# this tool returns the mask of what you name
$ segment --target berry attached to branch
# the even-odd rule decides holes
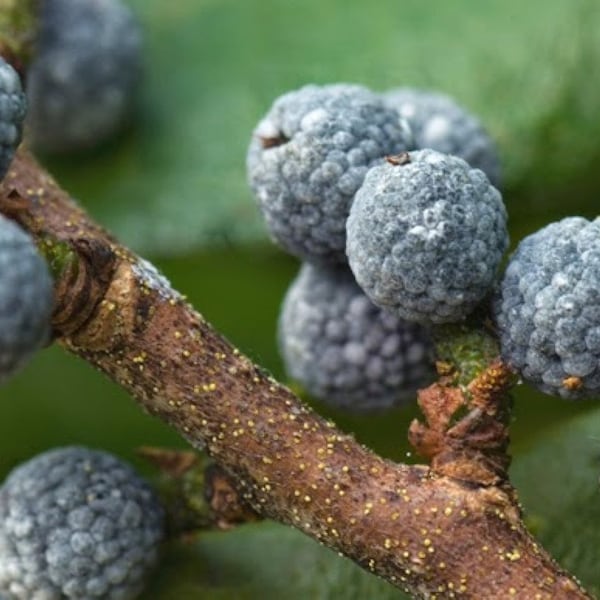
[[[45,261],[39,254],[31,237],[15,223],[4,216],[0,214],[0,383],[12,375],[50,338],[50,322],[53,306],[53,283]]]
[[[288,374],[305,386],[311,394],[329,404],[355,412],[387,409],[413,398],[417,388],[423,385],[432,375],[431,343],[427,334],[420,326],[403,321],[394,315],[375,306],[358,286],[347,267],[336,269],[321,268],[305,263],[287,292],[279,320],[279,343]]]
[[[4,177],[9,167],[15,152],[20,142],[26,110],[26,103],[25,96],[22,90],[19,76],[13,68],[0,57],[0,179]]]
[[[406,320],[427,325],[454,322],[464,319],[491,290],[501,258],[508,246],[507,215],[500,193],[490,183],[482,171],[472,168],[462,159],[429,150],[422,150],[390,158],[386,164],[372,168],[368,173],[354,200],[347,223],[347,252],[349,263],[358,283],[374,303]]]
[[[600,218],[590,221],[580,217],[570,217],[549,225],[523,239],[511,257],[494,304],[494,312],[500,338],[503,358],[527,381],[546,393],[571,400],[600,394]]]

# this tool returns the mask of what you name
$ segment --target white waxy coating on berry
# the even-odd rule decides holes
[[[50,333],[50,321],[53,304],[53,283],[45,261],[39,254],[31,237],[14,222],[0,214],[0,383],[19,370],[35,352],[48,340]]]
[[[580,217],[570,217],[549,225],[522,240],[510,259],[494,303],[494,313],[499,333],[503,358],[520,373],[524,380],[534,385],[545,393],[571,399],[600,395],[600,218],[590,221]]]
[[[28,73],[27,90],[29,105],[27,124],[34,147],[45,152],[66,152],[94,146],[115,134],[131,113],[141,73],[141,33],[139,25],[131,10],[119,0],[45,0],[41,8],[39,33],[36,42],[36,52]]]
[[[492,288],[501,258],[508,245],[505,210],[500,193],[491,185],[483,172],[472,168],[462,159],[429,150],[410,152],[406,164],[384,164],[370,170],[356,195],[347,223],[347,252],[350,265],[358,283],[375,304],[394,312],[401,318],[426,325],[459,321],[468,315]]]
[[[323,86],[308,85],[279,97],[254,131],[247,158],[248,181],[255,194],[271,235],[287,251],[305,260],[317,263],[345,263],[345,223],[352,200],[368,169],[387,155],[411,149],[413,142],[409,128],[394,110],[386,107],[378,96],[362,86],[347,84],[336,84]]]
[[[347,268],[326,268],[305,263],[286,294],[279,319],[279,344],[288,375],[299,382],[314,396],[333,406],[355,412],[386,409],[415,398],[415,389],[425,383],[432,372],[431,347],[428,337],[421,327],[405,322],[373,305],[358,286]]]
[[[133,599],[139,594],[148,571],[156,562],[159,543],[163,535],[163,512],[153,491],[126,463],[108,453],[80,447],[65,447],[46,452],[21,465],[11,472],[0,490],[0,595],[7,600],[53,599],[74,598]]]
[[[19,76],[13,68],[0,57],[0,180],[4,177],[14,156],[15,151],[20,142],[26,110],[26,99],[21,87]]]
[[[474,167],[484,171],[493,185],[499,187],[501,179],[501,166],[496,145],[477,117],[472,114],[449,96],[441,93],[411,88],[396,88],[385,93],[382,97],[387,105],[397,110],[401,116],[407,120],[413,132],[417,149],[430,149],[460,157]]]

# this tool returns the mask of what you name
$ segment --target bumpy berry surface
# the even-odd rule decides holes
[[[323,263],[345,263],[345,223],[351,202],[369,167],[380,161],[383,156],[412,148],[412,136],[405,122],[400,119],[397,112],[384,106],[380,98],[362,86],[344,84],[322,86],[309,85],[279,97],[254,131],[247,158],[248,178],[272,237],[289,252],[305,260]]]
[[[39,255],[31,237],[16,224],[0,214],[0,383],[14,373],[48,340],[50,333],[50,319],[53,306],[53,284],[44,259]]]
[[[0,57],[0,180],[4,177],[14,156],[15,151],[21,140],[22,131],[26,110],[26,102],[25,95],[22,89],[19,77],[13,68]]]
[[[122,600],[133,598],[139,593],[148,570],[156,561],[159,542],[163,534],[163,512],[152,490],[128,465],[108,453],[79,447],[67,447],[53,450],[37,456],[12,471],[0,491],[0,595],[8,600],[61,599],[65,598],[86,599],[96,598]]]
[[[429,150],[421,150],[399,157],[401,162],[409,160],[407,164],[384,164],[370,170],[356,195],[347,223],[348,234],[347,251],[350,265],[358,283],[375,304],[393,311],[403,319],[425,324],[454,322],[463,319],[491,289],[500,260],[508,245],[505,208],[498,190],[491,185],[482,171],[472,168],[461,159]]]
[[[504,359],[516,369],[524,379],[546,393],[572,399],[600,394],[600,218],[590,221],[580,217],[572,217],[551,224],[523,239],[511,257],[494,304],[494,310]]]
[[[141,38],[139,25],[129,8],[119,0],[44,0],[41,8],[40,27],[36,45],[36,54],[28,72],[27,91],[29,106],[27,121],[33,144],[37,149],[48,152],[65,152],[94,146],[113,135],[121,126],[130,113],[141,70]]]
[[[422,328],[405,322],[373,305],[358,286],[347,268],[325,268],[305,263],[286,294],[279,321],[279,339],[281,351],[288,374],[302,384],[309,393],[331,405],[352,411],[380,410],[394,406],[414,397],[415,390],[427,380],[432,370],[430,341]]]
[[[484,128],[478,118],[456,103],[450,96],[434,92],[409,88],[397,88],[383,95],[384,101],[387,105],[397,110],[401,116],[407,120],[413,132],[417,149],[430,149],[460,157],[474,167],[484,171],[493,185],[498,187],[501,179],[501,167],[496,145]]]

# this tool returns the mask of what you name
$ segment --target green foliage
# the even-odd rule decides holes
[[[282,295],[295,270],[295,262],[264,243],[266,235],[245,180],[245,152],[253,126],[278,94],[308,82],[354,81],[381,90],[400,85],[431,87],[447,92],[480,115],[499,143],[506,166],[506,196],[514,241],[548,221],[570,214],[595,215],[600,182],[593,169],[600,156],[600,83],[592,75],[600,57],[600,6],[596,0],[517,1],[507,0],[436,2],[382,0],[375,4],[352,0],[290,2],[283,0],[177,0],[131,0],[147,29],[146,77],[136,121],[121,138],[91,154],[47,161],[57,178],[107,226],[137,250],[149,254],[196,307],[247,354],[281,377],[275,342],[275,322]],[[511,428],[515,458],[512,472],[530,522],[552,553],[588,585],[600,590],[600,546],[597,542],[600,417],[592,402],[565,403],[519,386],[515,392],[515,420]],[[146,599],[161,600],[198,597],[221,599],[280,598],[403,598],[401,594],[298,533],[265,522],[232,532],[204,534],[192,543],[170,545]],[[138,410],[125,394],[86,365],[54,347],[38,355],[33,364],[0,391],[0,475],[27,457],[52,446],[79,443],[110,450],[139,464],[133,449],[141,445],[186,446],[174,432]],[[383,416],[355,417],[317,408],[384,456],[407,461],[406,430],[417,409],[411,406]]]
[[[512,217],[518,216],[522,228],[532,208],[557,217],[569,214],[573,205],[565,206],[564,197],[575,189],[580,210],[589,216],[597,204],[592,191],[600,124],[597,115],[600,87],[592,74],[600,54],[600,5],[594,0],[557,0],[553,2],[508,0],[437,2],[434,8],[426,2],[383,0],[375,7],[358,0],[309,0],[300,3],[281,0],[180,0],[176,3],[157,0],[131,0],[146,28],[146,75],[136,120],[124,137],[90,155],[53,160],[49,164],[60,179],[96,216],[138,251],[166,254],[183,253],[195,247],[262,239],[266,236],[245,181],[245,153],[253,128],[277,95],[309,82],[353,81],[381,90],[404,85],[427,87],[450,93],[479,116],[499,142],[506,167],[507,199]]]
[[[576,574],[592,593],[600,595],[600,576],[598,572],[600,532],[598,525],[600,521],[600,410],[596,408],[593,412],[566,419],[547,429],[531,448],[519,457],[512,472],[513,480],[525,509],[526,521],[545,547],[557,558],[562,566]]]
[[[293,529],[272,523],[264,523],[259,525],[248,525],[228,533],[210,533],[201,535],[196,542],[170,548],[161,570],[149,585],[152,591],[143,596],[143,600],[174,600],[198,598],[209,598],[213,600],[254,600],[258,598],[269,600],[284,598],[292,600],[338,600],[342,598],[349,600],[401,600],[408,597],[389,584],[366,573],[347,559],[340,558],[334,552],[316,544],[311,540]]]

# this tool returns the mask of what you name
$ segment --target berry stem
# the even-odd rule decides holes
[[[509,391],[516,380],[515,374],[499,359],[498,342],[483,324],[474,319],[468,323],[439,327],[433,332],[438,360],[439,381],[418,393],[418,403],[425,417],[426,424],[414,420],[409,429],[409,440],[419,454],[430,461],[433,472],[483,486],[491,485],[502,486],[511,494],[507,470],[510,464],[510,457],[507,452],[509,440],[508,428],[512,404]]]
[[[8,213],[39,240],[48,237],[71,245],[90,284],[72,287],[57,281],[57,303],[73,307],[70,317],[54,324],[60,345],[89,362],[131,393],[143,409],[170,424],[196,448],[204,448],[234,479],[240,495],[261,515],[292,525],[418,598],[504,598],[574,599],[591,597],[536,542],[523,524],[515,497],[501,485],[481,485],[438,473],[427,466],[396,464],[379,457],[315,413],[229,343],[187,303],[150,264],[131,253],[90,220],[26,153],[20,152],[0,188],[0,211]],[[505,384],[498,365],[498,373],[488,370],[469,387],[473,397],[484,399]],[[90,302],[80,302],[83,294]]]

